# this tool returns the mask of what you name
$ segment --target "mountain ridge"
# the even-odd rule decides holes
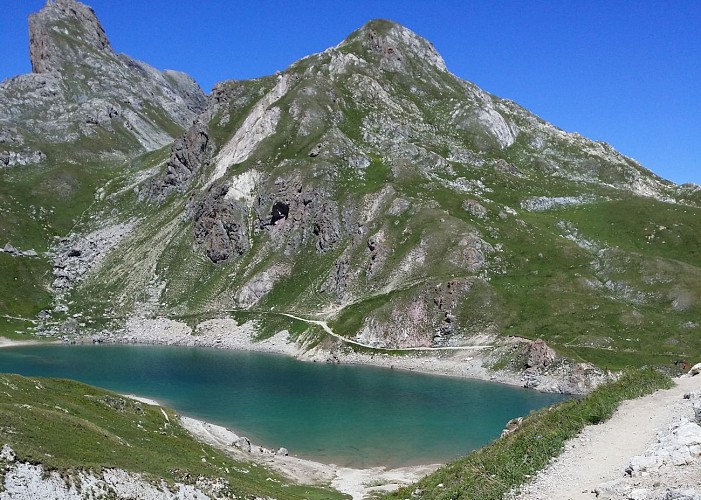
[[[332,48],[299,60],[278,74],[252,80],[220,82],[183,130],[151,148],[121,149],[124,162],[95,184],[95,196],[56,243],[44,242],[51,251],[53,311],[45,303],[39,332],[50,335],[81,332],[109,338],[131,317],[166,318],[192,328],[214,316],[255,323],[261,339],[286,329],[301,346],[341,358],[353,347],[313,326],[282,318],[280,312],[327,322],[337,334],[364,346],[400,355],[403,348],[453,347],[490,344],[495,347],[479,360],[491,369],[527,373],[524,383],[538,388],[538,376],[583,370],[577,363],[590,361],[602,368],[654,362],[665,365],[697,348],[700,261],[696,252],[699,191],[665,181],[608,145],[562,131],[509,100],[500,99],[449,73],[442,58],[428,41],[394,22],[374,19]],[[110,61],[130,75],[154,73],[122,56]],[[87,47],[109,48],[96,27]],[[60,0],[47,8],[71,8],[75,0]],[[57,67],[50,56],[37,56],[49,70]],[[7,93],[12,83],[0,87],[0,110]],[[184,96],[177,109],[189,108]]]

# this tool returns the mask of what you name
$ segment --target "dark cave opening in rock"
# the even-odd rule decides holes
[[[289,205],[285,203],[281,202],[276,202],[273,206],[271,216],[271,224],[274,224],[278,221],[282,219],[287,219],[289,214]]]

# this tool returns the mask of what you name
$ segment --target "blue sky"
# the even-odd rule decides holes
[[[450,71],[496,95],[513,100],[560,128],[608,143],[661,176],[678,183],[693,182],[701,185],[701,0],[658,1],[538,0],[471,1],[367,0],[313,2],[309,1],[143,0],[136,2],[93,0],[89,4],[95,9],[114,48],[162,69],[178,69],[191,74],[207,92],[217,81],[266,75],[281,70],[300,57],[332,47],[371,18],[388,18],[401,23],[432,41],[445,60]],[[27,15],[42,8],[45,0],[4,0],[0,23],[0,80],[29,71]]]

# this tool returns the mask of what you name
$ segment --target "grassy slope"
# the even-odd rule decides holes
[[[258,496],[292,499],[329,499],[346,497],[328,488],[302,486],[291,484],[277,474],[255,465],[234,460],[216,450],[193,439],[177,422],[177,416],[172,410],[164,409],[169,418],[165,418],[160,408],[139,403],[110,392],[73,381],[41,378],[28,378],[4,373],[0,378],[0,442],[9,444],[16,452],[20,460],[44,464],[48,469],[69,472],[72,468],[99,471],[104,468],[119,468],[129,471],[143,473],[150,479],[164,478],[168,482],[183,481],[188,472],[194,481],[198,476],[227,479],[230,485],[230,494],[247,497]]]
[[[638,371],[628,371],[617,381],[602,386],[582,400],[571,400],[533,413],[526,418],[519,430],[443,467],[415,484],[387,496],[387,498],[422,498],[434,500],[452,500],[463,499],[500,500],[506,492],[522,484],[539,470],[546,466],[551,459],[562,452],[565,441],[574,436],[586,426],[608,420],[621,401],[649,394],[658,389],[671,388],[671,380],[655,371],[647,369]]]
[[[518,142],[508,150],[485,152],[487,159],[503,159],[514,163],[524,175],[519,177],[483,167],[452,163],[454,174],[436,171],[439,178],[481,181],[492,190],[483,196],[467,194],[415,175],[395,179],[382,158],[375,155],[365,174],[338,167],[332,181],[340,201],[362,207],[364,194],[377,193],[389,182],[397,194],[418,206],[425,200],[436,208],[423,207],[394,217],[382,212],[365,226],[368,236],[382,228],[391,251],[383,270],[355,292],[357,301],[333,319],[342,334],[352,336],[376,306],[408,304],[431,283],[438,284],[450,278],[471,279],[478,275],[452,266],[446,257],[455,246],[456,236],[476,229],[491,245],[503,245],[499,263],[490,268],[488,281],[478,283],[455,312],[465,335],[494,324],[502,334],[543,339],[565,355],[611,369],[652,364],[664,366],[701,348],[697,322],[701,297],[701,259],[698,254],[699,208],[668,204],[596,184],[577,183],[545,174],[534,166],[529,147]],[[157,247],[164,250],[155,260],[159,277],[168,281],[160,314],[176,317],[204,317],[235,308],[234,292],[255,274],[278,262],[292,268],[290,276],[282,279],[258,305],[257,309],[309,314],[337,300],[334,295],[317,293],[319,286],[334,272],[334,264],[348,248],[349,268],[363,273],[368,259],[364,241],[353,243],[347,237],[332,251],[322,255],[315,254],[312,242],[293,256],[269,252],[264,231],[253,237],[253,250],[236,261],[215,265],[205,259],[201,250],[193,250],[191,221],[182,220],[166,244],[159,229],[177,216],[173,198],[163,206],[139,206],[132,193],[125,193],[114,203],[146,218],[138,241],[132,239],[115,260],[139,267],[138,257]],[[113,303],[109,289],[120,289],[116,279],[131,280],[117,262],[87,283],[77,301]],[[303,152],[295,155],[275,138],[248,162],[234,170],[240,172],[280,150],[299,162],[285,175],[296,175],[314,185],[314,164],[305,162],[307,148],[293,142],[289,147]],[[531,196],[580,196],[594,196],[598,201],[578,207],[565,207],[537,213],[520,210],[520,202]],[[388,288],[393,269],[422,241],[429,242],[430,254],[427,263]],[[226,126],[219,126],[219,115],[210,122],[211,135],[220,147],[245,116],[245,111],[232,107]],[[609,250],[602,256],[563,237],[562,223],[573,226],[579,236]],[[341,127],[350,137],[360,141],[360,119],[353,119],[354,107],[347,108]],[[485,220],[473,217],[460,206],[466,198],[478,199],[488,210]],[[269,89],[269,81],[249,81],[246,92]],[[507,206],[517,209],[518,215],[503,218],[497,215]],[[684,298],[682,308],[672,305],[676,297]],[[387,295],[376,295],[381,289],[390,289]],[[389,313],[377,311],[381,318]]]
[[[231,168],[230,176],[254,168],[269,175],[268,184],[277,178],[300,178],[306,188],[321,184],[330,190],[342,209],[362,206],[389,183],[395,190],[375,219],[365,223],[363,237],[347,236],[329,253],[317,254],[312,240],[289,256],[278,246],[271,252],[270,237],[264,229],[252,237],[253,249],[236,261],[214,265],[194,246],[191,218],[179,218],[190,195],[199,196],[203,179],[212,165],[204,167],[185,196],[172,196],[164,205],[140,204],[130,190],[113,196],[120,184],[113,181],[105,201],[95,204],[89,213],[108,214],[115,208],[122,214],[142,218],[144,224],[107,261],[102,271],[89,279],[75,294],[75,309],[94,317],[108,311],[121,318],[131,313],[133,298],[140,298],[153,269],[167,284],[155,314],[194,321],[236,308],[236,291],[256,274],[277,264],[292,270],[254,307],[260,312],[290,312],[309,316],[339,300],[330,290],[320,291],[340,259],[348,259],[348,268],[359,276],[349,293],[355,301],[331,321],[341,334],[353,336],[370,314],[384,321],[420,296],[440,326],[440,312],[432,309],[431,289],[453,278],[472,282],[472,290],[455,308],[457,331],[464,336],[487,330],[529,338],[541,338],[565,355],[612,369],[650,364],[666,365],[701,348],[698,323],[701,299],[700,210],[633,195],[605,184],[625,180],[620,165],[586,155],[577,145],[557,138],[546,151],[533,149],[526,122],[515,144],[505,149],[497,148],[474,130],[456,130],[447,119],[455,101],[466,99],[465,83],[441,73],[442,88],[387,73],[385,85],[392,95],[415,104],[421,113],[405,120],[435,126],[435,135],[418,133],[411,141],[446,158],[453,145],[475,150],[482,163],[448,161],[450,168],[441,169],[410,164],[398,168],[390,154],[363,140],[363,121],[372,107],[354,101],[352,85],[341,78],[331,81],[302,75],[315,56],[295,64],[289,71],[306,83],[295,86],[276,104],[283,110],[277,134],[265,140],[247,162]],[[208,125],[215,150],[225,144],[259,99],[277,80],[272,77],[223,84],[227,98]],[[350,168],[343,160],[323,168],[307,154],[332,122],[372,160],[366,170]],[[503,251],[490,255],[487,270],[469,272],[450,262],[460,236],[473,231]],[[339,107],[332,121],[319,124],[310,135],[300,136],[287,107],[293,105]],[[0,309],[31,317],[49,297],[40,283],[20,289],[12,305],[0,295]],[[583,196],[599,200],[590,204],[535,213],[520,209],[521,201],[532,196]],[[391,251],[382,269],[366,279],[369,258],[365,238],[382,230]],[[396,280],[393,272],[414,249],[426,242],[427,261]],[[599,182],[577,182],[543,169],[546,162],[557,163],[563,171],[596,170]],[[20,269],[16,260],[3,276],[23,274],[22,280],[49,279],[47,264],[37,260],[32,269]],[[167,148],[124,167],[132,173],[166,162]],[[607,252],[584,249],[563,236],[563,222]],[[386,214],[393,196],[412,201],[412,208],[396,217]],[[477,199],[487,210],[487,218],[476,218],[461,208],[465,199]],[[447,186],[455,180],[483,184],[488,190],[473,193]],[[90,180],[79,207],[85,207],[95,187],[110,177]],[[522,175],[513,175],[493,168],[497,160],[513,164]],[[12,223],[28,228],[22,235],[36,232],[26,218]],[[518,215],[499,216],[507,206],[517,210]],[[0,283],[9,292],[14,284],[5,276]],[[418,84],[424,95],[418,99],[411,89]],[[344,47],[372,58],[356,45]],[[317,88],[311,100],[303,90]],[[328,95],[344,97],[340,105]],[[24,190],[27,186],[19,183],[11,189]],[[78,214],[62,207],[61,214]],[[263,325],[271,315],[261,314]]]
[[[701,348],[695,317],[699,315],[701,262],[698,256],[698,209],[677,206],[631,196],[623,199],[538,214],[528,214],[526,220],[532,227],[531,231],[513,236],[511,247],[519,250],[512,255],[510,272],[491,281],[502,298],[503,328],[506,333],[531,338],[542,338],[565,354],[613,369],[650,364],[666,365]],[[604,252],[584,250],[558,235],[562,232],[556,225],[561,221],[571,222],[583,238],[595,242]],[[651,239],[646,238],[659,228],[656,232],[664,234]]]

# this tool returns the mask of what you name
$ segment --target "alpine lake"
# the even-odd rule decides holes
[[[0,371],[30,376],[69,378],[115,391],[151,398],[185,415],[226,427],[259,445],[271,448],[286,447],[291,455],[326,463],[359,468],[381,465],[392,467],[445,462],[463,455],[497,438],[508,420],[567,398],[563,395],[543,393],[495,383],[363,366],[303,362],[286,356],[216,349],[133,345],[32,345],[0,349]]]

